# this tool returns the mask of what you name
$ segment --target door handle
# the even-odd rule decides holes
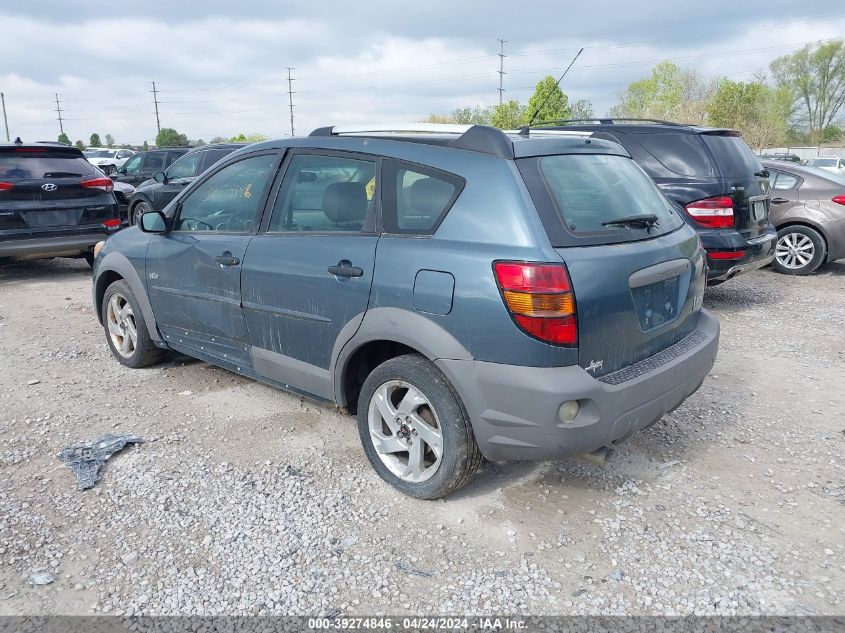
[[[776,197],[777,198],[772,198],[771,201],[774,204],[780,204],[785,203],[790,201],[784,198]]]
[[[223,254],[215,257],[215,262],[223,266],[235,266],[240,264],[240,260],[236,257],[232,256],[231,253],[227,252]]]
[[[359,267],[354,267],[349,260],[340,260],[337,265],[329,266],[327,270],[330,274],[341,277],[359,277],[363,276],[363,269]]]

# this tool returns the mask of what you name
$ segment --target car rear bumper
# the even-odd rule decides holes
[[[98,231],[81,234],[4,240],[0,241],[0,257],[26,257],[37,258],[77,256],[90,251],[97,242],[107,238],[112,232]]]
[[[725,281],[740,274],[761,268],[771,263],[774,259],[777,236],[777,231],[771,226],[763,235],[749,240],[743,239],[740,244],[731,243],[729,247],[721,243],[713,244],[702,240],[704,246],[708,253],[707,263],[709,268],[707,277],[708,283]],[[716,254],[728,254],[732,252],[743,252],[743,256],[736,259],[717,259]]]
[[[678,406],[700,386],[715,362],[719,337],[719,321],[706,310],[702,310],[695,330],[683,340],[652,357],[622,370],[596,379],[579,366],[543,368],[515,366],[477,361],[437,360],[438,365],[460,394],[472,422],[475,437],[484,456],[491,460],[520,459],[551,459],[584,454],[620,442],[636,431],[647,427]],[[557,415],[562,402],[577,399],[581,409],[573,421],[563,424]]]

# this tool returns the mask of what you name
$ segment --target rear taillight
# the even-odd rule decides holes
[[[688,204],[685,208],[687,212],[695,221],[704,226],[712,228],[732,228],[734,225],[734,215],[733,202],[731,198],[726,196],[718,196],[699,200]]]
[[[102,223],[105,228],[112,229],[118,228],[121,224],[121,220],[116,218],[112,218],[106,220]]]
[[[85,180],[80,183],[82,187],[97,189],[107,192],[111,192],[114,188],[114,184],[112,180],[103,176],[102,178],[97,178]]]
[[[832,198],[832,202],[842,205],[845,205],[845,195],[839,195]],[[0,189],[2,189],[2,185],[5,183],[0,183]]]
[[[496,262],[494,266],[495,276],[505,304],[516,324],[526,333],[545,342],[560,345],[577,345],[577,323],[574,296],[566,269],[563,264],[546,264],[511,262]]]
[[[5,191],[10,190],[12,189],[14,185],[12,183],[8,182],[0,182],[0,191]]]

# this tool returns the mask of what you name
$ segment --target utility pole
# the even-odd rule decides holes
[[[60,103],[59,96],[56,92],[55,96],[57,109],[56,109],[58,116],[58,120],[60,127],[60,132],[63,136],[64,132],[63,127],[63,121]]]
[[[507,56],[504,53],[504,45],[507,41],[499,38],[498,41],[500,44],[500,52],[498,55],[500,58],[500,68],[498,74],[500,75],[498,93],[499,91],[499,104],[502,104],[503,100],[503,94],[504,90],[503,85],[503,77],[505,73],[503,69],[504,58]]]
[[[156,116],[157,128],[157,132],[161,131],[159,114],[157,96],[157,92],[155,81],[152,81],[152,93],[154,97],[155,112]]]
[[[294,106],[292,100],[292,81],[294,81],[291,75],[291,71],[295,69],[291,67],[286,67],[288,74],[288,86],[290,117],[290,122],[291,136],[294,136]]]
[[[5,128],[5,131],[7,142],[10,142],[9,130],[6,112],[5,101],[4,93],[0,92],[0,100],[2,103],[3,116]]]

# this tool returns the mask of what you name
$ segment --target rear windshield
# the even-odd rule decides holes
[[[95,168],[83,157],[74,153],[63,153],[55,152],[35,153],[15,152],[13,153],[0,153],[0,179],[32,179],[68,177],[82,176],[94,172]]]
[[[632,143],[623,143],[634,159],[653,177],[689,176],[699,178],[706,178],[716,176],[710,159],[702,147],[701,142],[697,134],[665,132],[657,133],[628,134],[628,138],[642,146],[642,150]]]
[[[740,136],[726,135],[702,134],[701,137],[712,153],[722,176],[732,178],[748,178],[763,169],[758,159]]]
[[[556,155],[539,158],[539,169],[556,208],[565,225],[572,233],[610,236],[614,234],[623,240],[630,238],[641,239],[650,235],[661,234],[678,227],[682,222],[670,203],[653,182],[634,161],[626,157],[611,155]],[[614,225],[607,222],[643,215],[655,215],[659,224],[650,231],[642,225]]]

